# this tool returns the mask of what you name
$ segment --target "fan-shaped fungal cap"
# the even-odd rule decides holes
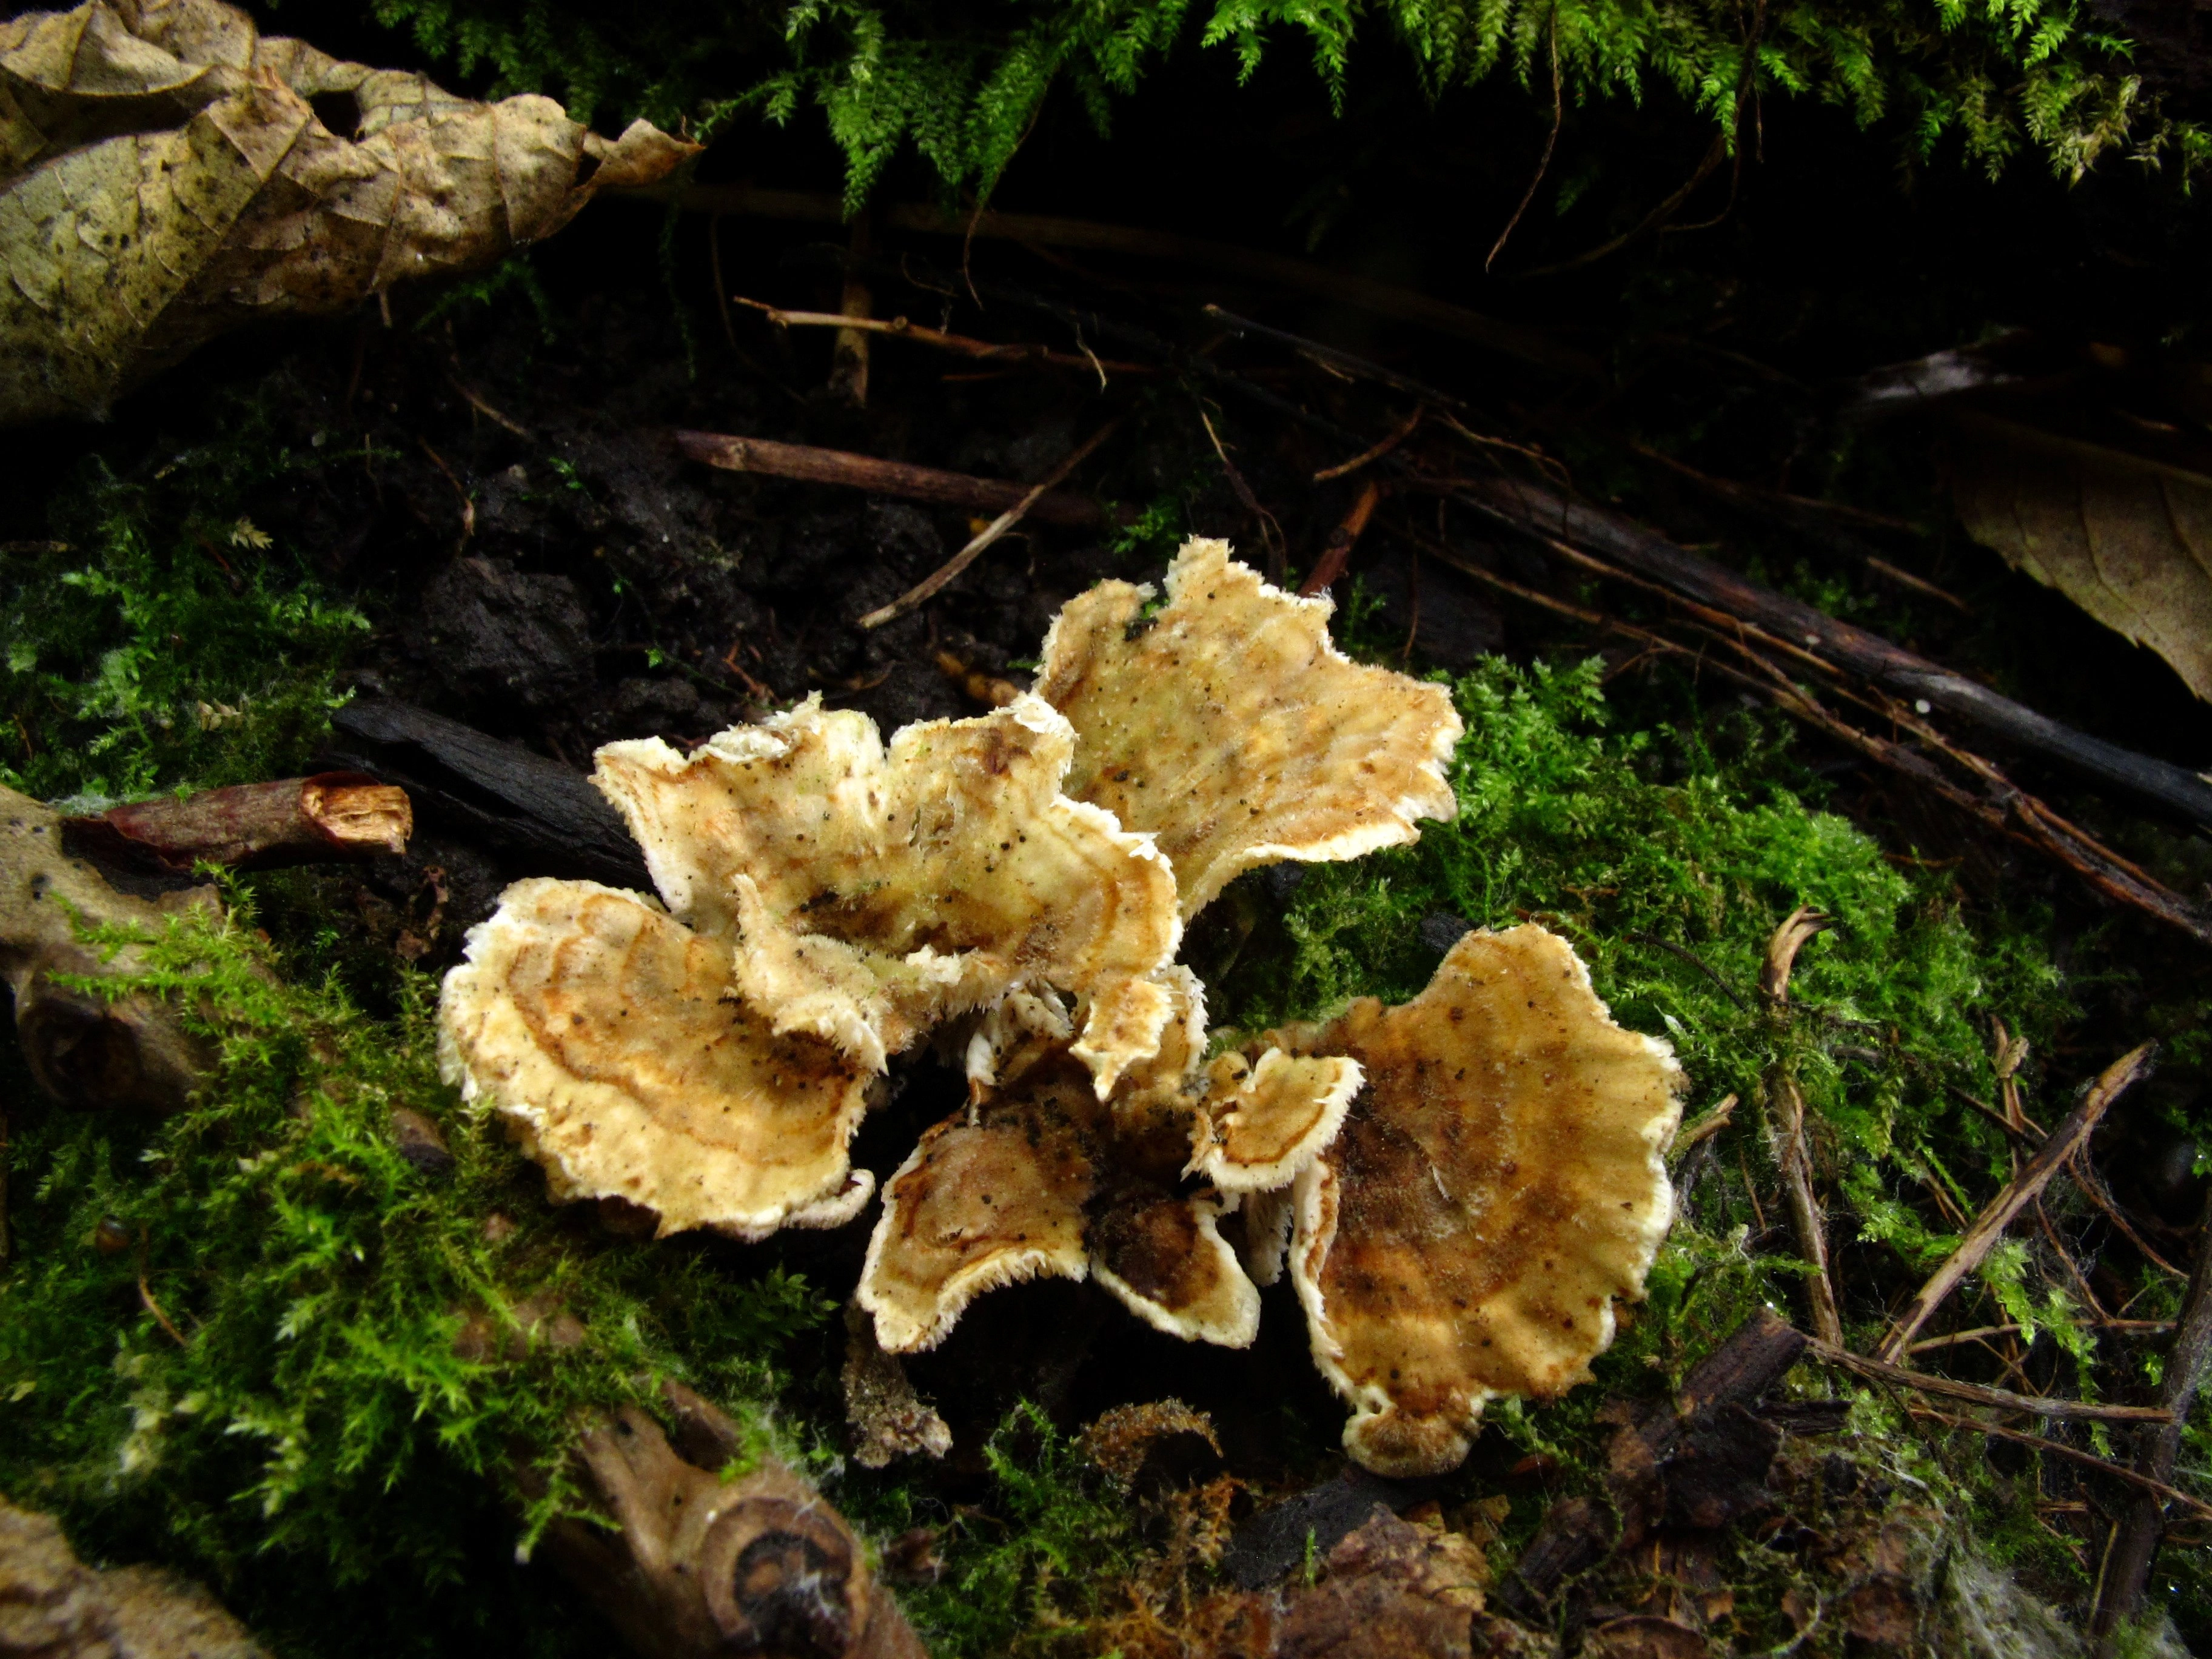
[[[865,714],[823,711],[817,698],[757,726],[732,728],[687,758],[656,738],[603,748],[595,781],[625,814],[670,909],[696,927],[737,938],[736,988],[779,1032],[805,1031],[830,1039],[872,1071],[944,1018],[988,1004],[1028,980],[1085,995],[1089,1009],[1079,1048],[1103,1094],[1126,1065],[1153,1051],[1170,1010],[1152,975],[1171,957],[1180,936],[1172,872],[1146,836],[1124,831],[1108,813],[1060,794],[1075,738],[1066,720],[1041,700],[1027,696],[988,716],[908,726],[885,747]]]
[[[1551,1397],[1588,1376],[1588,1363],[1612,1340],[1613,1296],[1636,1297],[1671,1219],[1672,1196],[1660,1155],[1678,1121],[1680,1071],[1667,1044],[1616,1026],[1567,943],[1534,925],[1464,936],[1418,999],[1395,1009],[1362,999],[1331,1024],[1273,1034],[1291,1052],[1351,1055],[1362,1064],[1368,1085],[1336,1141],[1298,1181],[1290,1260],[1321,1370],[1356,1407],[1344,1443],[1357,1462],[1391,1476],[1443,1472],[1462,1462],[1482,1404],[1497,1393]]]
[[[980,1104],[931,1130],[909,1161],[886,1183],[884,1209],[872,1240],[859,1293],[887,1351],[910,1351],[939,1342],[976,1294],[1038,1273],[1097,1280],[1148,1323],[1179,1337],[1243,1347],[1257,1334],[1258,1295],[1218,1227],[1237,1198],[1181,1188],[1196,1145],[1213,1146],[1212,1120],[1200,1065],[1205,1048],[1203,986],[1180,964],[1157,976],[1173,1009],[1155,1054],[1131,1066],[1102,1104],[1065,1033],[1042,1008],[1015,1022],[995,1012],[979,1025],[968,1069]],[[1335,1073],[1351,1063],[1334,1060],[1299,1064]]]
[[[851,1170],[846,1149],[864,1111],[867,1078],[829,1045],[807,1036],[782,1036],[727,995],[728,948],[694,933],[635,896],[589,883],[534,879],[510,886],[494,917],[470,932],[465,961],[447,976],[441,1004],[441,1067],[468,1099],[485,1099],[505,1115],[560,1198],[618,1197],[655,1212],[662,1235],[704,1225],[755,1238],[784,1226],[834,1226],[854,1217],[872,1191],[872,1178]]]
[[[1456,803],[1443,771],[1462,727],[1445,689],[1349,660],[1328,640],[1329,600],[1286,595],[1231,558],[1225,541],[1190,540],[1166,573],[1167,604],[1152,617],[1141,615],[1151,589],[1109,580],[1070,600],[1047,634],[1036,691],[1072,721],[1079,738],[1066,793],[1110,811],[1125,829],[1153,832],[1175,868],[1184,917],[1194,915],[1241,872],[1276,861],[1343,860],[1418,838],[1417,819],[1452,817]]]

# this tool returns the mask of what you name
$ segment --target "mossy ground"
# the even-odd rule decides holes
[[[47,1110],[5,1050],[10,1256],[0,1277],[0,1492],[61,1511],[82,1547],[109,1559],[161,1559],[208,1578],[284,1652],[602,1650],[607,1639],[514,1550],[544,1515],[504,1496],[517,1455],[553,1463],[581,1411],[649,1396],[657,1376],[686,1380],[811,1463],[836,1500],[879,1538],[936,1527],[945,1576],[906,1599],[939,1657],[1127,1647],[1132,1601],[1203,1580],[1170,1501],[1136,1503],[1077,1455],[1072,1419],[1017,1411],[963,1469],[847,1470],[838,1463],[834,1306],[847,1291],[811,1242],[644,1243],[545,1202],[541,1176],[436,1079],[427,1017],[434,981],[363,941],[341,884],[295,872],[234,883],[230,923],[171,941],[168,971],[208,988],[223,1067],[197,1109],[168,1122]],[[1549,1407],[1499,1409],[1448,1502],[1507,1494],[1495,1552],[1508,1559],[1557,1494],[1593,1487],[1608,1395],[1654,1396],[1761,1303],[1802,1318],[1802,1275],[1761,1121],[1770,1079],[1785,1070],[1807,1095],[1849,1332],[1863,1342],[2010,1171],[2002,1135],[1961,1097],[1995,1098],[1991,1021],[2029,1039],[2028,1107],[2047,1122],[2087,1075],[2145,1036],[2167,1042],[2167,1088],[2129,1106],[2130,1133],[2208,1145],[2200,975],[2136,926],[1944,840],[1756,711],[1666,664],[1595,658],[1591,640],[1565,633],[1460,677],[1459,817],[1407,850],[1233,888],[1190,942],[1218,1019],[1249,1026],[1420,988],[1442,948],[1428,922],[1543,921],[1571,939],[1620,1020],[1674,1042],[1702,1111],[1732,1092],[1741,1103],[1597,1382]],[[51,489],[44,548],[3,556],[0,777],[38,796],[131,794],[286,773],[307,763],[372,618],[404,615],[408,592],[341,578],[300,538],[260,544],[268,496],[336,463],[258,395],[216,404],[215,439],[91,463]],[[2077,1604],[2094,1577],[2094,1530],[2068,1504],[2102,1498],[2063,1466],[1965,1435],[1946,1443],[1890,1397],[1808,1366],[1795,1385],[1853,1397],[1852,1440],[1936,1497],[1959,1530],[2046,1596]],[[2115,1395],[2154,1378],[2156,1344],[2089,1332],[2064,1264],[2039,1232],[2007,1246],[1954,1306],[1959,1322],[2021,1325],[2020,1384]],[[2063,1183],[2047,1206],[2112,1311],[2169,1317],[2178,1287],[2118,1243]],[[1180,471],[1127,492],[1152,508],[1121,550],[1132,572],[1198,522],[1212,453],[1184,414]],[[1341,1413],[1315,1392],[1258,1403],[1276,1486],[1328,1472]],[[552,1301],[584,1322],[588,1340],[512,1359],[458,1357],[461,1326]],[[1750,1540],[1732,1554],[1747,1647],[1780,1643],[1790,1564]],[[1764,574],[1909,639],[1935,628],[1925,614],[1778,556]],[[2094,663],[2076,619],[1991,610],[1970,627],[2002,636],[2002,674],[2036,673],[2051,639]],[[1800,956],[1786,1018],[1759,1007],[1757,974],[1772,927],[1799,903],[1837,920]],[[398,1159],[386,1128],[396,1104],[439,1122],[458,1164],[434,1178]],[[2212,1593],[2200,1551],[2170,1550],[2163,1562],[2176,1612],[2202,1622]],[[1342,617],[1352,648],[1395,663],[1403,647],[1357,601]],[[2212,1451],[2201,1415],[2185,1460],[2196,1491]],[[1144,418],[1165,422],[1181,387],[1156,393]],[[1576,457],[1593,488],[1635,484]]]

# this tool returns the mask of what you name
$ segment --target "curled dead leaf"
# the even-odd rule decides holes
[[[298,40],[261,37],[247,14],[219,0],[92,0],[67,12],[32,12],[0,22],[0,423],[103,413],[115,398],[222,332],[260,318],[338,313],[403,280],[477,270],[559,229],[596,193],[663,179],[698,149],[639,121],[612,142],[589,133],[550,99],[527,94],[489,105],[450,95],[421,76],[338,61]]]

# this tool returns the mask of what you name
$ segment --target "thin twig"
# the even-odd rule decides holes
[[[1751,1005],[1704,960],[1685,947],[1654,935],[1638,932],[1628,932],[1620,936],[1626,939],[1654,946],[1677,957],[1698,969],[1742,1012],[1752,1012]]]
[[[1969,1329],[1913,1342],[1907,1352],[1915,1354],[1960,1345],[1992,1336],[2021,1333],[2023,1328],[2016,1323],[2008,1322]],[[2103,1318],[2085,1322],[2091,1328],[2127,1334],[2160,1334],[2174,1329],[2174,1322]]]
[[[2202,1517],[2212,1519],[2212,1506],[2158,1480],[2091,1454],[2041,1436],[1960,1418],[1925,1407],[1907,1407],[1911,1415],[1946,1424],[1950,1427],[2006,1439],[2047,1452],[2157,1495],[2166,1501],[2182,1505]]]
[[[471,407],[497,425],[527,441],[536,442],[536,435],[528,428],[493,406],[458,378],[448,375],[448,385]]]
[[[1934,1376],[1860,1355],[1838,1346],[1814,1339],[1808,1351],[1826,1362],[1867,1378],[1921,1393],[2008,1411],[2057,1419],[2163,1424],[2171,1419],[2166,1407],[2114,1405],[2021,1394]]]
[[[1717,134],[1703,158],[1686,181],[1651,210],[1637,226],[1597,246],[1570,258],[1514,274],[1522,279],[1561,274],[1590,265],[1638,241],[1666,224],[1727,156],[1729,148],[1727,133]]]
[[[1559,12],[1555,3],[1549,15],[1548,39],[1553,104],[1551,125],[1537,167],[1523,194],[1486,257],[1484,270],[1489,272],[1533,200],[1547,173],[1563,125],[1563,82],[1559,49]]]
[[[1371,478],[1365,483],[1350,510],[1333,531],[1314,569],[1297,590],[1301,597],[1313,597],[1332,586],[1343,574],[1352,551],[1364,530],[1381,497],[1381,485]]]
[[[2169,1483],[2176,1467],[2185,1425],[2208,1371],[2212,1371],[2212,1210],[2200,1224],[2199,1247],[2162,1376],[2161,1402],[2169,1415],[2166,1425],[2140,1436],[2133,1474],[2148,1486]],[[2164,1504],[2147,1496],[2135,1502],[2116,1528],[2106,1556],[2091,1629],[2100,1638],[2100,1656],[2108,1653],[2119,1625],[2134,1615],[2165,1531]],[[2170,1500],[2171,1487],[2158,1496]]]
[[[2150,1245],[2127,1218],[2085,1151],[2079,1148],[2068,1164],[2079,1189],[2146,1260],[2160,1271],[2178,1279],[2187,1276]]]
[[[1806,1285],[1814,1330],[1818,1341],[1840,1348],[1843,1340],[1839,1313],[1830,1270],[1824,1221],[1814,1188],[1805,1127],[1805,1108],[1802,1093],[1786,1071],[1778,1066],[1771,1074],[1767,1093],[1778,1109],[1771,1130],[1775,1158],[1780,1170],[1802,1255],[1814,1270]]]
[[[1425,405],[1417,405],[1413,412],[1397,427],[1374,445],[1347,460],[1315,472],[1310,482],[1319,484],[1357,471],[1385,456],[1396,447],[1417,428],[1426,413]]]
[[[1030,507],[1066,479],[1119,428],[1121,417],[1115,416],[1102,426],[1018,501],[993,521],[943,566],[897,599],[860,618],[859,627],[873,630],[913,611],[959,576],[977,557],[1022,520]]]
[[[1233,491],[1243,506],[1256,519],[1266,554],[1269,581],[1279,586],[1286,577],[1287,543],[1278,520],[1261,501],[1230,456],[1201,400],[1195,403],[1202,423]]]
[[[1111,372],[1132,374],[1151,374],[1159,372],[1152,365],[1068,354],[1031,343],[995,343],[915,325],[902,315],[889,319],[833,313],[787,310],[742,295],[731,295],[735,303],[760,312],[771,322],[781,327],[827,327],[847,332],[877,333],[910,340],[923,345],[979,360],[1014,362],[1043,362],[1091,373]]]
[[[2076,1148],[2083,1145],[2115,1098],[2148,1072],[2157,1044],[2144,1043],[2107,1067],[2010,1184],[1987,1206],[1956,1248],[1917,1293],[1876,1352],[1878,1360],[1893,1363],[1902,1355],[1915,1334],[1957,1285],[1980,1265],[2016,1217],[2034,1200]]]

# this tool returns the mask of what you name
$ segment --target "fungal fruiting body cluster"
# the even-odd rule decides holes
[[[526,880],[510,889],[445,983],[440,1024],[448,1078],[504,1115],[561,1197],[618,1197],[653,1212],[664,1234],[703,1225],[744,1238],[856,1218],[875,1188],[847,1153],[878,1074],[927,1036],[964,1061],[969,1103],[925,1136],[887,1183],[857,1294],[884,1349],[909,1352],[939,1342],[976,1294],[1038,1273],[1095,1279],[1150,1324],[1184,1338],[1243,1346],[1256,1334],[1261,1286],[1291,1273],[1322,1370],[1355,1407],[1345,1443],[1367,1468],[1401,1475],[1454,1468],[1492,1395],[1554,1395],[1581,1379],[1613,1334],[1613,1298],[1638,1295],[1672,1212],[1661,1153],[1677,1121],[1680,1074],[1667,1045],[1616,1026],[1568,945],[1537,925],[1462,938],[1419,998],[1395,1009],[1363,999],[1326,1024],[1290,1027],[1210,1052],[1203,984],[1176,958],[1184,924],[1241,872],[1275,861],[1342,860],[1417,838],[1419,821],[1454,812],[1445,768],[1462,727],[1444,689],[1346,659],[1328,640],[1329,604],[1272,588],[1215,541],[1193,540],[1175,559],[1156,611],[1151,588],[1107,581],[1069,603],[1048,632],[1035,691],[984,717],[909,726],[884,744],[866,716],[807,703],[683,754],[656,739],[608,745],[594,776],[641,845],[659,900],[580,881]]]

